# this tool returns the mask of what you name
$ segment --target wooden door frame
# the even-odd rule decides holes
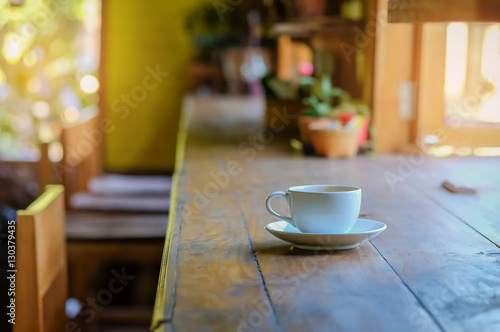
[[[402,82],[415,82],[414,64],[415,60],[415,25],[410,23],[391,24],[387,22],[387,0],[377,0],[377,29],[375,43],[373,78],[373,101],[372,124],[375,144],[374,149],[377,153],[407,152],[412,140],[413,120],[401,117],[399,113],[399,89]]]
[[[423,141],[426,136],[433,135],[439,139],[438,145],[450,145],[456,148],[461,147],[477,148],[482,147],[493,147],[500,142],[500,132],[498,125],[466,122],[458,118],[452,123],[446,123],[444,117],[446,109],[444,95],[446,46],[446,23],[413,24],[391,23],[378,28],[375,49],[373,96],[373,120],[372,125],[375,132],[375,153],[421,153],[426,151]],[[399,114],[399,84],[404,81],[412,82],[414,86],[414,107],[411,120],[402,119]],[[387,0],[378,0],[378,10],[387,10]],[[444,45],[436,48],[435,45]]]
[[[469,123],[458,117],[446,123],[445,114],[446,109],[444,93],[446,47],[435,47],[435,45],[446,45],[447,23],[423,24],[422,32],[420,60],[418,64],[420,67],[417,85],[417,102],[415,124],[416,132],[414,144],[421,143],[426,135],[436,135],[439,139],[439,145],[450,145],[456,147],[468,147],[472,148],[483,147],[496,147],[500,141],[500,129],[497,125],[485,123]]]

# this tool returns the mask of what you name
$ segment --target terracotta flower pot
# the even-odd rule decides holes
[[[359,130],[330,130],[326,129],[321,131],[324,141],[325,155],[329,158],[351,158],[357,155],[358,147]]]
[[[315,152],[315,154],[321,156],[325,156],[325,144],[324,131],[332,124],[332,120],[325,118],[318,118],[318,121],[308,123],[307,130],[308,128],[308,135]]]
[[[315,123],[320,123],[331,122],[331,120],[327,118],[316,117],[306,116],[300,116],[298,120],[299,130],[300,140],[305,144],[312,144],[310,132],[309,125]]]
[[[309,126],[312,144],[317,155],[322,156],[326,156],[329,158],[353,158],[357,153],[358,149],[359,129],[346,130],[344,129],[332,129],[330,125],[331,121],[328,123],[315,123]]]
[[[315,154],[319,156],[325,156],[325,141],[323,131],[322,129],[314,129],[316,130],[311,130],[310,133],[311,143],[314,149]]]

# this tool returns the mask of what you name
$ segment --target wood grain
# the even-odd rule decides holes
[[[399,24],[395,25],[387,24],[384,12],[387,8],[387,0],[377,0],[378,5],[376,21],[377,27],[375,44],[373,94],[373,119],[372,123],[375,133],[375,152],[380,153],[397,152],[410,141],[411,125],[411,120],[401,118],[399,111],[399,93],[400,83],[412,81],[415,52],[414,47],[415,27],[410,24]],[[398,51],[394,52],[395,44]]]
[[[272,220],[267,213],[262,207],[266,195],[271,191],[288,187],[288,183],[274,184],[246,190],[238,194],[243,212],[248,219],[249,229],[266,284],[276,309],[280,325],[286,331],[302,331],[306,330],[323,331],[359,331],[372,329],[378,331],[397,330],[401,331],[415,329],[409,317],[418,312],[429,324],[427,331],[440,331],[422,306],[415,300],[414,296],[406,287],[404,283],[394,272],[377,250],[369,243],[364,243],[358,249],[344,251],[318,252],[296,249],[263,231],[263,226]],[[280,162],[276,162],[276,169],[284,170]]]
[[[354,164],[344,163],[337,163],[336,172],[342,174],[342,180],[352,184],[359,185],[363,188],[362,212],[370,213],[372,218],[385,222],[388,228],[383,234],[371,241],[374,245],[442,329],[455,331],[482,330],[493,330],[500,326],[497,318],[500,313],[496,291],[500,286],[500,267],[496,258],[500,253],[497,247],[455,216],[406,181],[398,183],[392,191],[386,181],[385,172],[398,170],[401,158],[393,158],[392,162],[381,162],[390,157],[376,157],[370,163],[360,158]],[[336,176],[325,167],[313,168],[315,176],[323,182]],[[441,190],[439,182],[436,186],[426,187],[423,191],[430,192]],[[469,209],[478,209],[478,205],[469,205]],[[493,213],[489,215],[490,219],[498,220]],[[429,322],[421,325],[427,327]]]
[[[65,304],[67,297],[67,274],[64,209],[64,187],[59,185],[51,185],[46,187],[46,191],[33,203],[25,210],[18,211],[16,249],[16,262],[17,274],[15,299],[16,303],[16,323],[13,331],[63,331],[66,322],[65,313]]]
[[[413,0],[409,1],[401,0],[389,0],[388,18],[390,22],[396,23],[405,22],[445,22],[454,21],[477,22],[498,22],[500,19],[500,6],[497,0],[476,0],[472,1],[468,0]]]
[[[213,330],[344,331],[374,330],[379,331],[494,331],[499,328],[500,303],[497,291],[500,287],[499,249],[493,242],[500,229],[495,201],[498,196],[492,189],[480,194],[460,210],[454,200],[444,197],[441,181],[433,185],[435,177],[450,175],[456,161],[444,159],[408,170],[401,165],[407,156],[360,156],[351,160],[293,157],[291,149],[286,147],[289,137],[279,132],[265,143],[260,139],[262,114],[249,112],[250,99],[242,100],[243,113],[235,100],[224,101],[215,99],[191,100],[184,157],[176,174],[176,208],[167,237],[152,326],[155,331]],[[262,228],[274,219],[264,210],[265,196],[274,190],[284,190],[292,185],[334,183],[360,186],[364,192],[361,213],[388,224],[387,230],[371,241],[351,250],[335,252],[303,251],[273,237]],[[497,161],[478,163],[473,159],[456,168],[456,174],[471,165],[476,165],[476,170],[496,179]],[[416,176],[422,172],[433,174],[426,183]],[[286,203],[277,199],[276,209],[286,213]],[[480,213],[483,218],[471,227],[474,213]],[[388,173],[401,177],[395,183]],[[490,207],[481,212],[484,204]],[[486,185],[487,181],[473,183]]]
[[[67,208],[72,208],[69,204],[69,197],[78,192],[82,191],[86,191],[89,180],[100,175],[102,171],[100,163],[100,148],[103,137],[107,129],[104,124],[104,122],[100,122],[97,112],[75,124],[62,128],[61,139],[63,150],[63,159],[59,165],[53,167],[56,173],[56,177],[60,180],[65,187],[66,193],[66,202]],[[50,163],[50,159],[46,161]]]
[[[498,223],[500,216],[500,208],[498,204],[500,197],[498,190],[500,183],[500,176],[497,171],[500,167],[500,158],[491,158],[450,157],[445,159],[429,156],[422,156],[422,165],[412,166],[410,157],[392,156],[379,160],[388,171],[398,175],[398,167],[406,162],[413,170],[410,175],[402,179],[417,189],[421,195],[428,197],[465,223],[477,231],[500,248],[500,230]],[[465,186],[477,190],[477,195],[469,195],[453,194],[441,188],[440,185],[443,180],[448,180],[458,186]]]

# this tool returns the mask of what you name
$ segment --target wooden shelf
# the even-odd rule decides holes
[[[388,11],[388,21],[392,23],[445,22],[454,21],[475,22],[500,22],[500,2],[496,0],[400,0],[389,0]]]
[[[324,16],[320,17],[303,19],[296,19],[280,22],[269,22],[264,24],[265,33],[268,38],[275,38],[281,35],[289,35],[295,38],[300,38],[309,37],[315,33],[326,32],[334,32],[341,33],[352,30],[355,26],[362,26],[363,21],[351,21],[335,16]]]

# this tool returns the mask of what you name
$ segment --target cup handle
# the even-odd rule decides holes
[[[296,226],[293,222],[291,217],[287,217],[279,214],[274,211],[271,206],[271,201],[274,197],[279,196],[284,196],[289,206],[290,206],[289,195],[290,194],[280,191],[276,191],[267,196],[266,201],[266,208],[269,213],[275,217],[279,219],[284,220],[291,224],[291,225]]]

